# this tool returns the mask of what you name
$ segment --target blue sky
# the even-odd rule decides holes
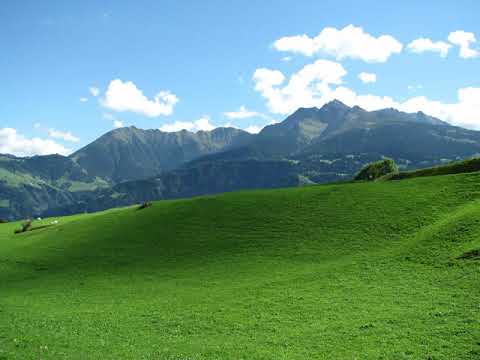
[[[58,152],[65,153],[77,149],[117,126],[131,126],[169,130],[185,128],[193,131],[228,125],[255,131],[269,123],[282,120],[299,106],[320,106],[335,97],[351,105],[357,104],[370,110],[385,107],[395,107],[405,111],[423,111],[457,125],[480,129],[480,1],[404,1],[395,3],[383,1],[200,1],[2,1],[0,15],[0,152],[28,155]]]

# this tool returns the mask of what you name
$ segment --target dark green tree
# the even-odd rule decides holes
[[[361,169],[359,173],[355,176],[354,180],[359,181],[372,181],[377,179],[385,175],[399,172],[396,164],[393,159],[386,158],[386,159],[368,164]]]

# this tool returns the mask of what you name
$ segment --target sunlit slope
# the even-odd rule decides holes
[[[134,207],[59,219],[55,226],[18,235],[12,235],[18,224],[0,224],[0,358],[39,359],[330,359],[480,359],[480,262],[474,251],[480,249],[480,173],[472,173],[386,182],[317,186],[281,190],[244,192],[185,200],[157,202],[152,207],[139,211]]]

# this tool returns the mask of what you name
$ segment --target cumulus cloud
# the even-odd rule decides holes
[[[249,110],[243,105],[241,105],[238,111],[226,112],[224,114],[227,118],[232,119],[245,119],[255,117],[264,117],[264,115],[258,112]]]
[[[427,114],[448,122],[452,124],[480,130],[480,88],[470,87],[458,89],[458,101],[451,103],[444,103],[421,96],[413,97],[405,101],[399,101],[389,96],[380,96],[372,94],[357,94],[354,90],[342,85],[342,78],[346,75],[346,71],[340,64],[319,59],[316,63],[310,64],[291,76],[289,81],[285,83],[285,76],[277,70],[263,69],[257,70],[253,77],[256,84],[255,89],[264,97],[271,112],[286,115],[301,107],[320,107],[332,100],[337,99],[349,106],[357,105],[370,111],[388,108],[395,108],[402,111],[409,112],[422,111]]]
[[[115,128],[119,128],[124,127],[124,125],[122,121],[120,120],[114,120],[113,123],[113,127]]]
[[[209,118],[205,117],[195,122],[176,122],[169,125],[173,125],[166,128],[160,128],[160,130],[167,131],[178,131],[184,129],[191,131],[205,130],[209,131],[219,127],[234,128],[246,131],[253,134],[259,133],[265,126],[271,125],[279,123],[279,121],[266,116],[265,115],[266,122],[262,124],[253,124],[246,127],[241,127],[235,124],[229,122],[225,124],[218,126],[211,124]]]
[[[469,87],[459,89],[457,93],[457,101],[452,103],[444,103],[440,101],[430,99],[424,96],[418,96],[410,98],[405,101],[398,101],[391,97],[387,96],[380,96],[369,94],[357,94],[352,90],[345,87],[338,87],[325,94],[323,98],[319,100],[318,106],[322,105],[326,102],[337,99],[350,106],[357,105],[369,111],[377,110],[387,108],[393,108],[410,113],[421,111],[431,116],[436,117],[449,123],[455,125],[473,129],[480,129],[480,88]]]
[[[49,129],[48,133],[50,137],[58,139],[61,139],[65,141],[72,142],[76,143],[80,141],[80,139],[72,134],[71,132],[66,132],[60,131],[52,128],[50,129]]]
[[[358,78],[364,83],[374,83],[377,81],[377,77],[376,74],[372,73],[362,72],[358,75]]]
[[[80,102],[84,103],[88,101],[88,98],[84,97],[82,97],[78,100],[80,100]]]
[[[276,70],[272,70],[265,68],[260,68],[255,71],[254,78],[256,82],[256,90],[265,90],[270,88],[274,86],[282,84],[286,77],[280,71]]]
[[[373,36],[365,32],[361,27],[357,27],[353,25],[349,25],[340,30],[332,27],[326,27],[316,36],[312,38],[305,34],[292,36],[283,37],[275,41],[273,46],[276,50],[286,52],[299,53],[308,56],[320,53],[327,54],[333,56],[339,61],[346,58],[359,59],[368,62],[386,62],[391,55],[402,52],[403,44],[390,35],[382,35],[378,37]]]
[[[89,91],[92,96],[96,97],[98,96],[100,92],[99,88],[95,87],[94,88],[93,86],[89,88]]]
[[[130,81],[124,82],[118,78],[110,82],[104,97],[101,101],[101,104],[105,107],[115,111],[122,112],[128,111],[144,115],[150,117],[157,117],[163,115],[168,115],[172,114],[174,107],[179,100],[176,95],[168,91],[161,91],[154,96],[153,99],[148,99],[143,93],[134,83]]]
[[[460,88],[457,92],[457,101],[450,103],[444,103],[440,101],[430,99],[424,96],[418,96],[407,100],[394,106],[405,112],[411,112],[422,111],[427,114],[438,118],[455,125],[480,130],[480,88],[470,87]]]
[[[267,101],[267,105],[271,112],[279,114],[288,114],[302,106],[307,107],[315,106],[318,102],[318,98],[328,91],[330,85],[338,85],[342,83],[342,79],[347,73],[341,64],[327,60],[318,60],[311,64],[307,65],[298,72],[291,76],[290,80],[283,87],[279,86],[285,82],[285,77],[280,71],[263,68],[256,70],[253,76],[255,84],[255,90],[259,92]]]
[[[246,127],[240,127],[230,122],[223,125],[221,126],[224,127],[229,128],[234,128],[246,131],[254,134],[258,133],[262,130],[267,126],[276,124],[280,122],[281,121],[275,120],[277,119],[267,118],[269,119],[266,123],[260,124],[253,124]]]
[[[476,39],[474,34],[470,32],[467,32],[460,30],[449,33],[448,40],[453,44],[459,46],[460,49],[459,52],[460,57],[466,59],[470,58],[474,58],[480,56],[480,51],[471,48],[471,44],[476,43]]]
[[[260,132],[263,128],[264,126],[251,125],[244,129],[244,130],[252,134],[256,134]]]
[[[199,119],[195,121],[189,122],[177,121],[173,123],[165,124],[158,129],[165,132],[175,132],[185,130],[193,132],[202,131],[211,131],[217,127],[210,122],[210,118],[208,116],[204,116]]]
[[[41,155],[56,154],[67,155],[72,151],[50,139],[43,139],[36,137],[32,138],[28,138],[18,133],[16,129],[12,128],[0,128],[0,153],[16,155],[17,156],[26,156]]]
[[[447,57],[451,45],[445,42],[441,41],[434,42],[428,38],[419,38],[414,40],[408,44],[408,48],[411,52],[418,53],[431,52],[435,52],[439,53],[441,57]]]

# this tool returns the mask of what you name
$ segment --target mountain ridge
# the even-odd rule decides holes
[[[348,180],[367,163],[387,157],[394,159],[402,169],[423,168],[480,154],[480,132],[453,126],[420,112],[407,113],[392,109],[383,109],[369,112],[357,106],[350,107],[335,99],[320,108],[300,108],[281,122],[267,126],[255,135],[236,128],[218,128],[211,131],[190,132],[185,130],[170,133],[155,129],[145,130],[134,127],[129,127],[112,130],[67,157],[56,155],[21,158],[0,155],[0,216],[9,219],[34,215],[57,214],[99,210],[114,206],[125,205],[147,199],[176,198],[244,189],[285,187]]]
[[[91,143],[68,156],[90,173],[99,174],[115,183],[152,176],[177,167],[182,163],[192,160],[197,157],[241,145],[247,141],[251,135],[243,130],[232,128],[218,128],[211,131],[200,131],[195,133],[184,130],[177,132],[165,132],[155,129],[142,130],[135,127],[127,127],[110,131]]]

